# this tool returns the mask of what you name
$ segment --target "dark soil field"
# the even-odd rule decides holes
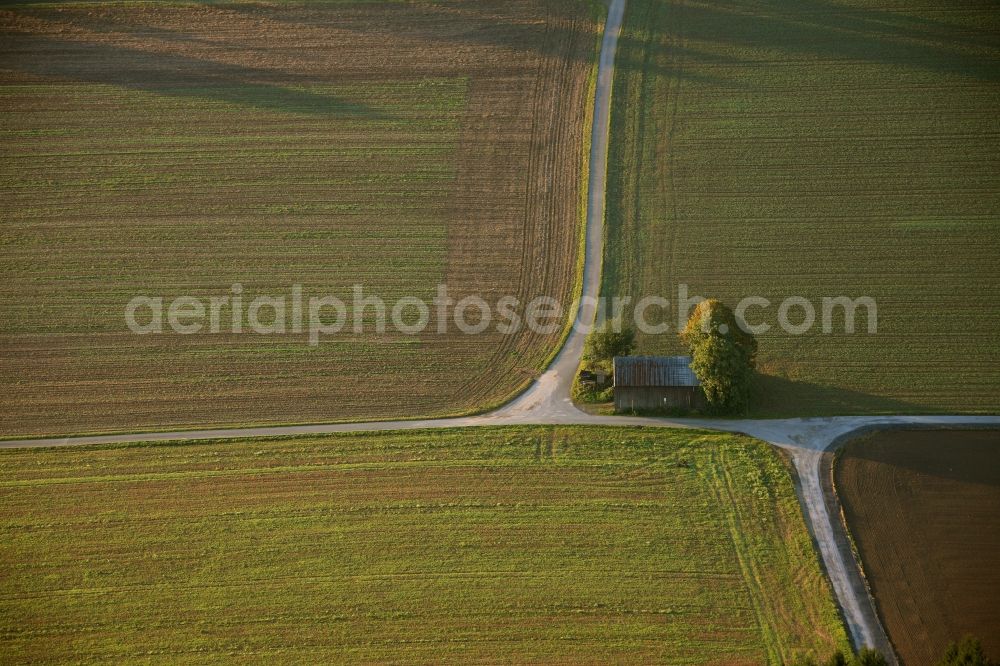
[[[481,334],[339,334],[312,348],[303,334],[233,333],[224,316],[220,334],[134,336],[125,326],[124,307],[136,295],[209,299],[241,283],[245,300],[264,295],[287,298],[294,283],[308,296],[347,298],[354,284],[392,304],[403,295],[429,300],[443,282],[455,301],[476,293],[489,302],[508,294],[525,302],[542,293],[570,306],[576,281],[592,74],[602,14],[592,1],[524,0],[496,2],[336,2],[4,3],[0,10],[0,320],[0,435],[143,429],[219,424],[354,420],[467,412],[503,400],[537,373],[562,334]]]
[[[840,454],[835,470],[836,486],[845,511],[846,520],[861,555],[864,570],[873,591],[882,621],[901,659],[908,666],[920,666],[935,663],[948,643],[970,633],[979,636],[992,659],[1000,658],[1000,431],[889,431],[868,436],[851,443]]]

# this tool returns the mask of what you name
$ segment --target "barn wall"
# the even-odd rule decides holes
[[[697,407],[699,403],[698,389],[694,387],[647,387],[643,388],[627,387],[616,387],[614,391],[615,410],[621,412],[626,412],[634,410],[648,410]]]

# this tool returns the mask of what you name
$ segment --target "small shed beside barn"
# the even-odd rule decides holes
[[[616,412],[665,409],[694,408],[703,405],[703,397],[698,379],[690,368],[691,356],[626,356],[613,358],[614,378],[614,400]]]

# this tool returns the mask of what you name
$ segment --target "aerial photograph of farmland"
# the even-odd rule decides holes
[[[723,666],[1000,666],[1000,5],[988,0],[17,0],[0,3],[0,663],[643,664]]]

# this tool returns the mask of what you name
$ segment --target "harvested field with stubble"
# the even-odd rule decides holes
[[[770,309],[750,308],[747,319],[772,325],[760,338],[759,366],[764,374],[751,412],[757,416],[951,412],[996,413],[1000,399],[1000,207],[1000,13],[990,3],[869,0],[763,0],[737,4],[660,0],[630,0],[617,67],[608,187],[608,241],[603,290],[610,295],[664,295],[676,306],[678,283],[689,284],[691,294],[720,298],[733,306],[748,295],[770,299]],[[835,314],[833,334],[822,334],[822,297],[874,297],[878,306],[878,334],[869,335],[863,307],[855,334],[845,334],[842,314]],[[778,305],[790,296],[806,297],[816,310],[816,327],[807,335],[790,335],[777,328]],[[639,337],[643,353],[680,353],[675,314],[667,335]],[[794,308],[789,322],[802,323],[802,309]]]
[[[888,431],[865,436],[848,444],[838,455],[834,478],[847,523],[857,547],[883,623],[904,665],[935,664],[948,644],[970,633],[980,638],[987,653],[994,660],[1000,659],[1000,567],[1000,431]]]
[[[600,28],[600,8],[589,2],[337,2],[136,3],[52,2],[5,4],[0,13],[0,205],[3,260],[0,264],[0,436],[232,424],[336,421],[462,413],[501,401],[535,375],[562,335],[375,334],[329,336],[319,347],[308,347],[305,334],[260,336],[249,333],[133,336],[125,326],[124,307],[135,296],[229,297],[232,284],[241,284],[246,303],[260,294],[287,298],[296,283],[306,295],[350,298],[352,284],[393,304],[402,295],[430,300],[438,283],[447,283],[452,298],[552,295],[569,308],[576,283],[591,79]]]
[[[806,651],[824,656],[848,643],[801,515],[789,472],[772,447],[746,437],[683,431],[605,428],[505,427],[146,446],[0,451],[0,651],[12,660],[120,661],[130,659],[208,662],[222,657],[287,662],[500,663],[781,664]]]

